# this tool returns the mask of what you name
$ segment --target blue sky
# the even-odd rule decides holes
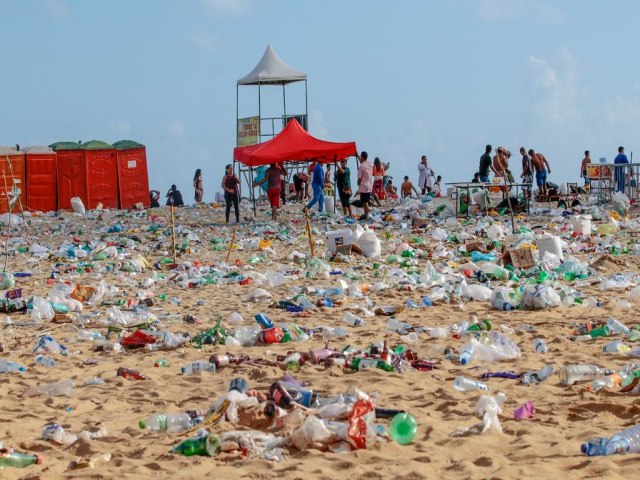
[[[269,43],[285,62],[308,75],[310,133],[332,141],[357,141],[358,148],[393,164],[390,173],[397,180],[406,173],[416,182],[419,157],[425,153],[445,182],[470,180],[486,143],[511,148],[520,174],[518,148],[522,145],[545,153],[552,166],[551,181],[576,181],[583,151],[590,148],[593,158],[614,158],[618,144],[633,152],[640,120],[640,64],[637,60],[640,2],[629,0],[608,2],[584,0],[455,0],[428,1],[338,0],[309,1],[257,0],[0,0],[0,61],[3,67],[0,77],[0,145],[48,144],[59,140],[135,140],[147,145],[151,186],[164,191],[174,182],[191,199],[191,181],[195,168],[203,168],[206,200],[212,200],[235,145],[236,81],[254,68]],[[241,116],[258,114],[255,88],[240,88]],[[304,90],[296,86],[287,91],[288,112],[304,111]],[[263,90],[265,113],[279,114],[280,90]]]

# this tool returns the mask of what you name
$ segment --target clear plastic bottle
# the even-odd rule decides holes
[[[590,364],[581,364],[577,365],[570,365],[562,367],[559,374],[561,382],[565,385],[574,385],[576,382],[593,380],[599,377],[613,374],[615,371],[606,369]]]
[[[344,316],[344,320],[350,325],[355,326],[361,326],[365,324],[364,320],[360,317],[350,312],[345,312]]]
[[[581,445],[581,452],[589,456],[593,456],[606,455],[606,445],[609,439],[605,437],[600,437],[591,439]]]
[[[392,316],[387,322],[387,330],[390,331],[402,334],[407,330],[411,328],[410,324],[399,321]]]
[[[152,432],[167,432],[171,433],[176,432],[183,432],[191,428],[201,421],[203,418],[202,412],[196,411],[185,412],[172,414],[161,414],[153,415],[144,420],[140,420],[139,425],[140,428]]]
[[[197,374],[204,371],[208,371],[214,373],[216,372],[216,368],[215,364],[202,360],[198,360],[200,361],[193,362],[189,364],[184,367],[182,367],[181,371],[183,375],[190,375]]]
[[[534,348],[537,353],[546,353],[548,352],[548,348],[545,342],[542,338],[535,338],[533,342],[534,342]]]
[[[640,452],[640,425],[636,425],[613,436],[607,443],[605,449],[605,454],[608,455],[614,454],[635,453]]]
[[[461,364],[464,365],[468,364],[473,358],[474,350],[473,346],[467,346],[460,352],[460,356],[459,359]]]
[[[56,360],[52,358],[42,355],[37,355],[35,359],[35,362],[39,365],[43,366],[47,368],[55,368],[56,364]]]
[[[607,322],[607,326],[610,332],[616,334],[628,334],[630,331],[630,329],[615,318],[610,318]]]
[[[555,371],[554,367],[546,365],[538,372],[527,372],[521,376],[521,384],[538,384],[544,381],[550,377]]]
[[[458,391],[463,392],[476,390],[489,391],[489,387],[485,383],[465,377],[459,376],[454,379],[454,388]]]
[[[2,359],[0,362],[0,373],[23,372],[28,368],[16,362]]]

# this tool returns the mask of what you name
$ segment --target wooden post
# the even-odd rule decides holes
[[[309,239],[310,247],[311,257],[315,257],[315,246],[311,227],[310,216],[308,209],[305,211],[306,227]]]
[[[172,243],[173,251],[173,261],[174,265],[177,264],[176,242],[175,237],[175,231],[174,210],[174,206],[172,205],[170,206],[171,222]]]
[[[232,248],[235,241],[238,229],[238,224],[236,224],[228,250],[225,260],[225,263],[229,263],[228,262],[231,252]]]

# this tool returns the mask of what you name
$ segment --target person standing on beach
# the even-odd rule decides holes
[[[419,194],[415,187],[413,185],[408,176],[404,176],[404,181],[401,185],[401,192],[402,198],[411,198],[412,194],[412,191],[415,192],[416,196],[419,196]]]
[[[530,199],[531,197],[531,185],[533,181],[533,169],[532,165],[531,158],[527,152],[526,153],[525,147],[520,147],[520,153],[522,156],[522,172],[521,174],[522,182],[530,185],[527,187],[523,187],[523,191],[526,197]]]
[[[350,202],[350,198],[352,194],[350,179],[350,170],[347,164],[347,159],[343,158],[336,166],[335,179],[335,183],[343,210],[343,214],[351,218],[353,217],[352,208]]]
[[[423,155],[421,158],[421,162],[418,166],[419,174],[418,187],[421,188],[422,195],[425,195],[427,191],[430,192],[433,180],[432,179],[434,173],[428,162],[427,156]]]
[[[624,192],[625,188],[626,167],[615,167],[615,172],[616,192]],[[627,157],[624,152],[624,147],[620,146],[618,149],[618,154],[614,160],[614,164],[628,164],[629,162]]]
[[[486,145],[485,152],[480,158],[479,167],[478,173],[480,182],[486,183],[490,182],[489,174],[492,167],[492,161],[491,157],[492,145]]]
[[[267,182],[267,195],[271,206],[272,214],[272,220],[277,222],[277,214],[280,204],[280,194],[282,183],[282,177],[286,176],[287,172],[281,164],[271,163],[269,169],[266,170],[264,178],[255,184],[255,186],[259,186]]]
[[[194,188],[195,192],[194,198],[196,203],[201,203],[203,196],[203,182],[201,169],[197,169],[194,176],[193,183]]]
[[[496,154],[493,158],[492,169],[494,172],[494,179],[499,179],[502,185],[500,188],[503,194],[503,198],[507,198],[508,194],[506,185],[508,166],[507,160],[505,155],[505,151],[503,147],[499,146],[496,150]]]
[[[238,191],[240,183],[239,179],[233,170],[233,165],[227,164],[225,174],[222,180],[222,187],[224,191],[224,196],[226,208],[225,215],[226,223],[229,223],[230,209],[233,204],[236,219],[236,223],[239,223],[239,204]]]
[[[371,194],[373,185],[372,176],[372,165],[368,160],[368,154],[366,151],[362,151],[360,155],[356,154],[357,159],[360,163],[360,167],[358,171],[358,191],[364,212],[364,213],[360,218],[360,220],[368,220],[370,209],[369,202],[371,198]]]
[[[304,209],[305,213],[314,205],[318,202],[318,211],[321,212],[324,210],[324,195],[325,177],[325,173],[322,166],[318,161],[315,165],[312,175],[312,184],[311,182],[313,196]]]
[[[591,161],[589,149],[584,152],[584,157],[581,163],[580,172],[580,178],[584,178],[584,184],[585,186],[590,185],[590,182],[587,173],[587,166],[591,164]]]
[[[530,155],[532,164],[536,173],[536,183],[538,187],[541,196],[547,196],[548,192],[546,183],[547,181],[547,175],[551,173],[550,167],[546,158],[543,154],[534,152],[534,149],[529,149],[528,154]]]
[[[379,200],[383,200],[387,197],[384,188],[383,183],[385,172],[380,159],[377,157],[375,157],[372,172],[374,179],[372,192],[374,193]]]

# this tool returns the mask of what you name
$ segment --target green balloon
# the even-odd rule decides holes
[[[415,439],[417,428],[417,424],[415,418],[411,415],[407,413],[399,413],[393,417],[389,428],[389,432],[392,439],[399,444],[404,445],[411,443]]]

